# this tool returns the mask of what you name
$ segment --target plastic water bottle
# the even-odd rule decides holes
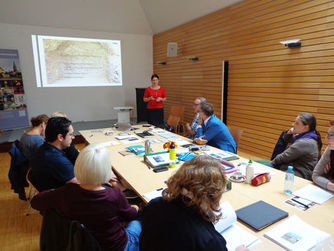
[[[287,194],[292,194],[293,190],[294,182],[294,177],[293,166],[288,166],[288,170],[286,171],[284,187],[284,192]]]
[[[252,162],[253,163],[251,159],[250,159],[246,167],[246,182],[247,184],[251,184],[251,182],[254,176],[254,167],[252,166]]]

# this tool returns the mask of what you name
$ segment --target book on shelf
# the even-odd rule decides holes
[[[280,224],[274,228],[265,233],[264,236],[284,248],[288,250],[310,250],[323,243],[330,238],[329,234],[318,229],[308,224],[295,215],[293,215]]]

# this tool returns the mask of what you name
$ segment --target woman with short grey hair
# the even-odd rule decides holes
[[[119,188],[102,185],[109,182],[113,175],[111,168],[110,152],[101,144],[91,144],[83,149],[80,153],[75,163],[74,172],[79,184],[70,183],[60,188],[44,191],[38,194],[32,199],[31,204],[33,208],[42,211],[52,208],[58,208],[64,215],[73,220],[76,220],[85,225],[89,231],[97,240],[100,244],[103,250],[139,250],[139,237],[141,230],[141,225],[139,221],[133,219],[137,218],[138,207],[135,205],[130,205],[124,195]],[[123,226],[123,222],[129,222],[126,228]]]

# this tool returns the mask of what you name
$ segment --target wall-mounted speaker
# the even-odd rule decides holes
[[[167,57],[177,57],[178,49],[178,44],[175,42],[169,42],[167,46]]]

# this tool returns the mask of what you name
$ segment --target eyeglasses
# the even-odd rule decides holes
[[[193,106],[197,106],[201,104],[200,103],[196,104],[198,103],[193,103]]]
[[[70,133],[68,134],[71,138],[75,137],[74,133]]]
[[[330,138],[334,136],[334,133],[331,133],[327,132],[327,137]]]

